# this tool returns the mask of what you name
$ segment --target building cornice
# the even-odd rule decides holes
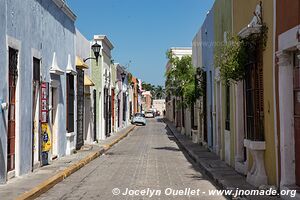
[[[109,47],[111,51],[114,47],[113,44],[112,44],[106,35],[94,35],[94,40],[97,41],[101,41]]]
[[[69,7],[64,0],[52,0],[68,17],[69,17],[74,23],[77,17]]]

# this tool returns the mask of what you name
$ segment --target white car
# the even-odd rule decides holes
[[[148,118],[154,118],[155,116],[153,112],[152,111],[148,111],[145,113],[145,117]]]
[[[136,113],[133,117],[131,123],[134,124],[141,124],[145,126],[146,124],[146,122],[145,115],[141,113]]]

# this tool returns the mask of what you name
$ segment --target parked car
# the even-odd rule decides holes
[[[146,111],[148,112],[145,112],[145,117],[148,118],[154,118],[155,116],[154,112],[150,111]]]
[[[156,111],[156,116],[160,116],[161,115],[160,111]]]
[[[146,121],[145,116],[143,113],[136,113],[132,118],[132,119],[131,123],[134,124],[141,124],[145,126],[146,125]]]

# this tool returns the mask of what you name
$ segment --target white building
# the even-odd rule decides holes
[[[171,96],[167,96],[166,101],[166,117],[175,124],[177,128],[181,133],[186,134],[190,136],[192,135],[191,131],[191,120],[190,109],[177,109],[176,106],[176,102],[181,100],[180,99],[179,97]],[[174,47],[170,49],[170,50],[175,57],[181,58],[184,56],[191,56],[192,54],[192,48],[188,47]],[[166,71],[170,70],[172,66],[170,62],[168,62],[166,66]]]
[[[163,111],[164,112],[166,108],[165,103],[165,99],[156,99],[154,100],[153,101],[153,108],[154,108],[158,111],[159,111],[161,115],[163,115]]]

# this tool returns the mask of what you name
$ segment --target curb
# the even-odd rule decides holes
[[[176,140],[181,148],[189,155],[192,160],[194,160],[198,167],[200,167],[204,172],[215,184],[218,187],[222,190],[230,189],[217,178],[215,178],[215,177],[212,172],[211,172],[202,164],[194,153],[186,147],[183,144],[178,138],[174,132],[170,127],[168,123],[167,123],[165,119],[163,119],[166,125],[170,131],[176,139]],[[230,196],[226,195],[228,196],[224,196],[228,199],[239,199],[250,200],[253,198],[250,196],[236,197]],[[263,197],[265,197],[264,195]]]
[[[134,126],[130,128],[123,134],[113,141],[106,145],[103,145],[99,151],[92,153],[84,158],[78,162],[74,164],[59,172],[55,175],[49,178],[38,185],[32,189],[20,195],[15,199],[18,200],[30,200],[34,199],[38,197],[63,180],[93,160],[99,157],[113,146],[124,138],[128,136],[128,134],[136,127]]]
[[[184,150],[199,167],[204,170],[205,174],[214,181],[215,184],[221,189],[226,189],[226,186],[225,186],[221,183],[220,182],[218,179],[214,178],[213,174],[203,166],[199,160],[197,159],[196,155],[182,144],[182,143],[174,133],[172,129],[170,127],[166,122],[164,118],[164,121],[168,128],[174,136],[180,145],[181,148],[184,149]]]

